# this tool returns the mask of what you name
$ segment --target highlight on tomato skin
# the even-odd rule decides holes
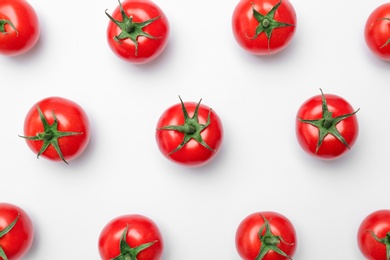
[[[221,147],[223,139],[223,128],[221,120],[215,111],[209,107],[201,103],[201,99],[198,103],[192,102],[183,102],[179,96],[181,102],[174,105],[165,110],[157,122],[155,138],[159,149],[162,154],[171,161],[180,165],[191,167],[200,167],[212,161],[217,155]]]
[[[378,58],[385,61],[390,61],[390,3],[384,3],[373,10],[368,17],[364,29],[364,38],[367,46],[370,51]]]
[[[293,6],[289,0],[240,0],[235,7],[232,17],[232,29],[234,37],[240,47],[251,54],[256,55],[271,55],[279,52],[286,48],[291,42],[295,34],[297,24],[297,20],[295,10]]]
[[[17,56],[25,53],[31,50],[35,46],[39,39],[40,35],[40,26],[37,14],[29,2],[25,0],[0,0],[0,54],[7,56]]]
[[[90,138],[90,126],[88,116],[82,107],[73,101],[62,97],[49,97],[41,100],[32,106],[25,117],[24,126],[24,135],[19,137],[24,138],[28,146],[37,156],[37,158],[43,157],[53,161],[62,161],[67,163],[81,155],[88,145]]]
[[[339,96],[332,94],[323,94],[320,88],[321,95],[316,95],[306,100],[300,107],[297,113],[295,130],[298,143],[306,153],[316,158],[324,160],[333,160],[339,158],[347,153],[356,143],[359,131],[359,127],[356,114],[360,109],[354,110],[347,100]]]

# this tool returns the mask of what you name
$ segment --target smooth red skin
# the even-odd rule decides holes
[[[259,212],[253,213],[246,217],[239,225],[236,232],[235,241],[237,251],[243,260],[254,260],[259,253],[261,245],[261,242],[258,236],[259,231],[264,222],[262,215],[267,219],[270,225],[272,233],[276,236],[281,236],[287,244],[281,242],[278,246],[281,250],[291,257],[294,255],[297,245],[296,232],[294,227],[290,221],[284,216],[275,212],[268,211],[264,212]],[[287,258],[271,250],[266,255],[262,260],[285,260]]]
[[[157,38],[158,39],[150,39],[142,36],[138,37],[138,56],[135,55],[135,45],[130,39],[120,40],[121,44],[114,40],[114,37],[119,35],[121,33],[121,29],[114,23],[110,19],[107,30],[107,40],[110,48],[117,56],[126,61],[137,64],[141,64],[146,63],[158,57],[166,47],[170,30],[168,19],[160,8],[156,4],[149,0],[127,0],[122,2],[122,6],[125,12],[128,16],[133,15],[133,22],[143,22],[162,15],[160,18],[143,28],[143,31]],[[120,13],[119,5],[110,16],[117,20],[122,21],[122,17]]]
[[[10,56],[14,56],[22,54],[30,50],[38,41],[40,33],[39,21],[36,13],[32,6],[26,0],[0,0],[0,19],[5,19],[11,21],[16,28],[18,33],[7,24],[5,27],[7,34],[0,33],[0,54]]]
[[[383,60],[390,61],[390,44],[382,48],[381,48],[387,41],[390,37],[390,21],[386,20],[377,20],[383,18],[390,18],[390,3],[386,3],[381,5],[374,10],[369,16],[366,22],[365,26],[364,35],[366,43],[370,50],[378,57]]]
[[[357,235],[357,239],[359,248],[362,254],[369,260],[386,260],[386,246],[383,244],[375,240],[373,236],[367,231],[371,230],[380,238],[386,237],[386,234],[390,232],[390,210],[384,209],[373,212],[364,219],[359,227]]]
[[[233,13],[232,24],[233,34],[238,44],[245,50],[254,55],[268,55],[279,52],[289,45],[294,35],[297,21],[296,20],[296,14],[294,8],[288,0],[283,0],[276,12],[274,18],[277,21],[295,25],[293,26],[281,27],[274,29],[270,40],[270,52],[268,48],[268,39],[264,33],[260,34],[257,39],[251,39],[255,34],[255,30],[259,23],[254,17],[252,7],[254,2],[255,11],[256,10],[265,16],[280,0],[240,0],[237,5]]]
[[[296,122],[296,134],[298,142],[305,152],[320,159],[329,160],[337,159],[349,150],[347,146],[346,146],[333,136],[328,134],[325,138],[317,153],[315,153],[318,140],[318,128],[306,123],[303,123],[298,120],[298,117],[307,120],[318,119],[322,118],[322,99],[321,95],[317,95],[305,101],[298,110]],[[351,148],[353,146],[358,136],[359,129],[356,115],[345,119],[338,123],[336,127]],[[329,112],[333,112],[333,117],[354,112],[352,106],[344,99],[338,96],[330,94],[325,94]]]
[[[181,149],[169,155],[182,141],[184,137],[183,133],[177,131],[167,130],[156,130],[156,140],[161,153],[170,160],[176,163],[187,166],[194,167],[201,166],[211,161],[217,154],[221,146],[223,138],[223,128],[222,123],[218,115],[212,109],[210,116],[210,124],[201,134],[204,140],[214,151],[209,150],[194,140],[192,140]],[[182,125],[184,122],[184,118],[180,102],[167,109],[161,116],[157,124],[157,128],[170,125]],[[198,112],[199,123],[204,124],[206,123],[210,108],[206,105],[200,104]],[[196,107],[197,103],[191,102],[184,102],[186,108],[189,116],[192,117]]]
[[[0,244],[9,260],[14,260],[19,259],[27,253],[31,246],[33,241],[34,235],[34,231],[32,222],[30,218],[25,211],[18,207],[12,204],[6,203],[0,203],[0,230],[2,230],[11,224],[16,218],[20,214],[17,222],[13,228],[6,234],[0,239]],[[4,258],[0,257],[1,260]]]
[[[129,227],[126,239],[127,243],[133,248],[143,244],[152,242],[156,240],[158,241],[151,246],[140,252],[137,256],[137,260],[160,260],[162,257],[164,245],[162,236],[157,225],[150,219],[141,215],[134,214],[132,215],[126,215],[120,216],[110,221],[103,229],[99,237],[98,246],[100,255],[102,260],[108,260],[112,259],[120,254],[120,239],[126,227],[129,226]]]
[[[54,111],[58,121],[58,130],[64,132],[82,132],[83,134],[62,137],[57,139],[65,160],[69,161],[80,155],[85,149],[89,141],[90,135],[90,128],[88,118],[84,110],[79,105],[72,101],[61,97],[48,97],[35,104],[30,110],[26,116],[24,124],[24,136],[33,136],[44,131],[43,125],[38,113],[37,106],[39,106],[50,125],[54,123],[53,112]],[[60,161],[61,159],[57,152],[51,144],[41,156],[54,161]],[[37,154],[43,145],[43,141],[32,141],[26,139],[27,144],[33,152]]]

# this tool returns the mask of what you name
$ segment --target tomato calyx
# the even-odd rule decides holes
[[[180,132],[184,134],[184,137],[181,143],[173,150],[169,154],[169,155],[174,153],[183,148],[190,140],[194,140],[203,146],[207,149],[214,152],[215,150],[210,147],[203,139],[200,133],[207,128],[210,124],[210,116],[212,109],[210,108],[207,119],[206,124],[200,124],[198,117],[198,111],[202,98],[198,103],[195,109],[193,116],[189,117],[188,113],[182,100],[180,96],[179,97],[181,103],[184,120],[185,121],[183,125],[172,125],[160,127],[156,130],[171,130]]]
[[[275,13],[283,1],[281,0],[265,15],[263,15],[256,10],[255,9],[255,5],[252,1],[251,5],[252,4],[253,15],[255,18],[259,23],[259,24],[256,28],[255,34],[251,39],[253,40],[257,38],[260,34],[265,33],[268,41],[268,51],[271,52],[270,47],[270,40],[274,29],[281,27],[291,26],[295,26],[295,25],[287,23],[279,22],[274,19]]]
[[[9,233],[11,229],[15,226],[19,218],[20,214],[19,213],[13,222],[12,222],[6,227],[2,230],[0,230],[0,238],[1,238],[5,235]],[[8,259],[2,247],[0,245],[0,257],[4,259],[4,260],[8,260]]]
[[[142,251],[151,246],[159,240],[157,240],[151,242],[139,245],[139,246],[133,248],[129,246],[129,245],[126,241],[126,237],[130,226],[126,226],[126,227],[122,234],[120,241],[120,255],[119,255],[111,260],[137,260],[137,255]]]
[[[320,88],[322,99],[322,119],[306,120],[299,117],[298,118],[300,122],[310,124],[318,128],[319,134],[318,140],[315,152],[316,155],[323,141],[329,133],[341,142],[349,149],[351,148],[344,138],[337,129],[336,125],[343,120],[356,114],[360,110],[358,109],[352,113],[342,115],[335,117],[332,116],[333,113],[328,110],[326,99],[321,89]]]
[[[143,22],[134,22],[132,15],[128,16],[124,10],[120,1],[118,0],[120,9],[120,11],[122,18],[122,22],[115,19],[105,11],[106,14],[112,22],[113,22],[122,30],[120,34],[114,37],[114,40],[120,44],[122,40],[129,38],[133,42],[135,46],[135,56],[139,55],[138,54],[138,36],[142,36],[146,37],[150,39],[157,39],[161,37],[155,37],[143,31],[143,28],[148,25],[159,19],[161,15],[145,21]]]
[[[269,251],[273,251],[289,259],[293,259],[290,257],[278,247],[276,246],[281,243],[281,242],[288,245],[292,245],[293,244],[286,243],[281,236],[277,236],[272,233],[271,230],[269,222],[263,215],[261,215],[264,221],[264,223],[261,227],[258,232],[258,236],[261,242],[260,250],[258,255],[256,256],[255,260],[260,260],[264,258],[264,257]],[[264,230],[265,230],[264,236],[263,234],[262,234]]]
[[[0,33],[4,34],[8,34],[8,33],[5,29],[5,25],[8,24],[14,31],[15,29],[16,34],[18,34],[18,32],[16,28],[13,23],[9,20],[4,19],[0,19]]]
[[[39,107],[38,105],[37,108],[42,124],[43,124],[44,132],[38,133],[34,136],[19,136],[28,140],[37,141],[43,141],[43,145],[37,155],[37,159],[51,144],[53,146],[60,157],[66,164],[68,164],[63,155],[60,147],[58,143],[58,139],[62,137],[83,134],[82,132],[64,132],[58,131],[58,120],[53,110],[52,112],[54,120],[52,125],[49,124],[46,118]]]
[[[372,235],[374,239],[380,243],[384,244],[386,247],[386,259],[389,260],[390,260],[390,232],[387,233],[384,238],[379,238],[372,230],[368,230],[365,232],[369,232]]]

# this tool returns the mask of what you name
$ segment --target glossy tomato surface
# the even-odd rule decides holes
[[[120,256],[124,259],[151,260],[161,260],[164,246],[162,236],[156,223],[149,218],[142,215],[134,214],[120,216],[112,220],[104,227],[99,236],[98,248],[102,260],[110,260]],[[131,255],[132,253],[125,251],[131,248],[140,248],[136,255]],[[144,248],[142,248],[144,245],[148,245]]]
[[[40,139],[41,140],[33,140],[26,138],[26,142],[33,152],[48,159],[55,161],[63,160],[67,162],[79,156],[85,149],[89,141],[90,135],[90,127],[87,115],[80,105],[70,100],[60,97],[48,97],[36,103],[29,111],[26,116],[24,124],[24,137],[28,137]],[[46,138],[42,135],[45,133],[45,119],[48,125],[54,127],[55,132],[65,135],[57,139],[59,150],[55,149],[54,143],[50,143],[46,149],[40,154],[45,143],[45,138],[48,139],[55,135],[52,132],[48,131]],[[55,117],[59,126],[55,127]],[[59,151],[62,153],[62,159],[59,153]],[[42,115],[38,112],[40,108]],[[54,137],[51,141],[55,142]],[[38,138],[41,134],[42,138]]]
[[[382,209],[371,213],[364,219],[359,227],[357,235],[357,239],[359,248],[362,253],[366,259],[371,260],[386,260],[390,258],[390,250],[387,256],[387,248],[390,249],[390,210],[386,209]],[[381,242],[377,240],[383,240]]]
[[[233,34],[238,44],[245,50],[254,55],[267,55],[279,52],[289,45],[295,33],[297,21],[295,11],[289,0],[240,0],[237,5],[233,13],[232,22],[232,26]]]
[[[220,119],[216,112],[209,107],[200,103],[190,102],[183,102],[183,104],[179,103],[172,106],[163,112],[157,123],[156,140],[161,153],[170,160],[179,164],[189,166],[201,166],[211,161],[217,154],[222,144],[223,136],[223,127]],[[180,126],[185,125],[185,113],[187,113],[189,117],[195,119],[200,125],[208,125],[200,133],[200,140],[188,139],[188,142],[182,147],[178,149],[185,139],[186,134],[176,130],[163,130],[162,128],[166,126]],[[194,117],[197,105],[198,107],[198,111],[197,116]],[[183,106],[184,105],[185,111],[183,111]],[[203,145],[200,141],[204,141]]]
[[[375,55],[381,59],[388,61],[390,60],[390,3],[385,3],[376,8],[369,16],[366,22],[364,32],[365,39],[366,43],[369,48]]]
[[[6,203],[0,203],[0,259],[5,259],[5,255],[9,260],[16,259],[21,259],[27,253],[31,246],[33,242],[34,236],[34,230],[32,222],[29,216],[24,210],[17,206],[12,204]]]
[[[325,94],[324,96],[318,95],[311,97],[302,104],[297,113],[296,124],[296,134],[298,142],[305,152],[320,159],[329,160],[338,158],[347,152],[355,143],[358,136],[359,128],[356,115],[353,115],[338,122],[335,126],[336,129],[343,139],[345,140],[346,144],[342,142],[332,134],[327,134],[320,145],[318,145],[320,135],[319,128],[308,123],[301,122],[301,119],[308,120],[318,120],[323,118],[323,96],[326,102],[328,111],[330,112],[333,118],[356,112],[348,102],[343,98],[339,96],[331,94]]]
[[[30,50],[38,41],[40,33],[39,21],[36,13],[32,6],[26,0],[0,0],[0,54],[11,56],[20,55]]]
[[[170,29],[168,19],[161,9],[155,3],[150,0],[125,0],[115,9],[111,16],[106,12],[107,16],[111,17],[107,29],[107,40],[110,48],[116,55],[122,59],[136,64],[140,64],[148,62],[158,57],[166,47],[168,40]],[[122,16],[121,9],[124,11],[125,17]]]
[[[291,221],[281,214],[270,211],[266,211],[264,212],[255,212],[246,217],[239,225],[236,232],[235,242],[237,251],[243,260],[285,260],[294,255],[297,245],[296,231]]]

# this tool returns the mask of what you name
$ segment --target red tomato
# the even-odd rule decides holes
[[[379,210],[372,213],[365,218],[362,222],[358,230],[357,236],[358,244],[360,250],[367,260],[390,260],[390,210]]]
[[[366,22],[365,27],[364,34],[366,43],[370,50],[378,57],[384,60],[390,61],[390,3],[386,3],[376,8],[369,16]]]
[[[102,260],[121,259],[153,260],[159,260],[162,258],[163,250],[163,241],[162,236],[156,224],[150,219],[141,215],[123,215],[112,220],[104,227],[100,235],[98,245],[100,255]]]
[[[298,141],[302,148],[309,154],[321,159],[329,160],[338,158],[350,149],[356,141],[358,134],[358,123],[355,114],[358,110],[354,111],[351,105],[344,99],[338,96],[330,94],[323,94],[321,89],[321,95],[317,95],[310,98],[302,104],[297,113],[296,126],[296,133]]]
[[[249,215],[240,223],[237,229],[235,238],[236,248],[240,256],[244,260],[280,260],[291,259],[295,252],[297,245],[296,232],[291,222],[284,216],[275,212],[257,212]]]
[[[289,0],[240,0],[237,5],[233,13],[232,24],[233,33],[236,40],[241,47],[250,53],[257,55],[267,55],[279,52],[287,46],[291,41],[295,33],[296,23],[296,14],[294,9]]]
[[[88,144],[90,135],[89,122],[86,114],[80,106],[74,102],[64,98],[58,97],[50,97],[42,100],[35,104],[30,110],[26,116],[24,124],[24,136],[20,136],[25,138],[28,145],[39,157],[40,155],[51,160],[57,161],[62,160],[66,163],[81,154]]]
[[[106,14],[110,19],[107,31],[107,37],[108,43],[112,51],[119,57],[127,61],[138,64],[149,62],[159,56],[161,52],[165,49],[168,40],[169,32],[169,23],[166,16],[160,8],[150,0],[125,0],[121,5],[120,1],[118,6],[110,17],[106,10]]]
[[[0,0],[0,54],[11,56],[19,55],[28,51],[35,45],[38,40],[40,33],[38,18],[36,13],[32,6],[26,0]]]
[[[215,112],[210,108],[200,103],[188,102],[184,102],[180,99],[181,103],[176,104],[167,109],[161,116],[157,123],[156,140],[159,148],[163,155],[172,161],[183,165],[192,166],[200,166],[205,164],[215,157],[221,146],[223,137],[223,129],[221,120]]]
[[[4,260],[8,258],[10,260],[15,259],[19,259],[27,253],[31,246],[33,241],[34,235],[34,231],[32,222],[30,218],[25,211],[17,206],[7,203],[0,203],[0,259]]]

